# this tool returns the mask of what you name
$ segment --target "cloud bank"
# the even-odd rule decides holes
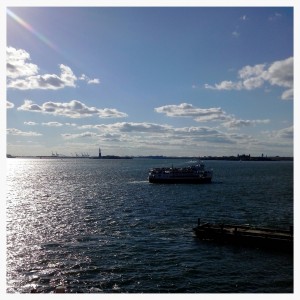
[[[22,104],[17,110],[36,112],[45,113],[54,115],[58,115],[73,118],[82,118],[86,117],[97,116],[101,118],[116,118],[127,117],[127,114],[119,111],[115,109],[109,108],[100,109],[95,107],[89,107],[83,103],[77,100],[72,100],[66,103],[48,101],[40,105],[34,103],[30,100],[25,100],[23,106]]]
[[[191,104],[186,103],[182,103],[178,105],[167,105],[155,108],[154,110],[158,113],[162,113],[165,114],[170,117],[191,117],[195,119],[195,120],[199,122],[203,122],[213,120],[218,120],[222,119],[226,117],[226,113],[220,108],[199,108],[195,107]]]
[[[99,84],[100,80],[96,78],[95,79],[91,79],[87,76],[83,74],[78,78],[73,72],[71,68],[63,64],[59,64],[60,71],[60,75],[54,74],[38,74],[39,68],[37,65],[30,62],[31,58],[29,53],[22,49],[16,49],[12,47],[7,47],[7,76],[8,80],[7,83],[7,87],[16,89],[25,90],[41,89],[46,90],[54,90],[61,89],[67,87],[71,87],[75,88],[77,80],[82,80],[87,82],[89,84]]]
[[[245,126],[251,126],[259,124],[266,124],[271,121],[267,119],[263,120],[245,120],[237,119],[232,115],[228,114],[220,108],[199,108],[187,103],[182,103],[178,105],[167,105],[155,108],[156,112],[165,114],[170,117],[192,117],[195,121],[200,122],[217,121],[221,122],[224,127],[231,128],[237,128]]]
[[[225,80],[219,83],[213,84],[215,85],[206,84],[203,86],[207,89],[218,90],[251,90],[262,87],[266,82],[272,86],[276,86],[281,87],[286,89],[281,96],[282,100],[293,100],[293,66],[294,60],[292,56],[288,58],[280,61],[276,61],[269,65],[265,64],[258,64],[254,66],[246,66],[239,70],[238,75],[238,81]]]
[[[27,136],[42,136],[42,134],[40,133],[29,131],[22,131],[18,129],[14,128],[8,128],[7,130],[7,134],[10,135],[25,136],[29,137]]]
[[[176,147],[177,155],[181,152],[183,156],[186,150],[193,153],[199,153],[200,149],[210,149],[210,154],[215,153],[219,153],[221,147],[226,152],[232,153],[233,148],[237,151],[244,151],[249,148],[260,153],[267,150],[265,147],[283,147],[290,146],[293,141],[293,127],[284,128],[277,131],[271,132],[266,131],[254,136],[250,134],[246,134],[228,131],[228,126],[251,126],[262,123],[266,123],[269,121],[261,120],[236,120],[236,124],[224,125],[224,130],[218,127],[197,126],[181,127],[176,127],[165,124],[161,124],[144,122],[120,122],[108,124],[84,125],[76,127],[80,130],[84,130],[84,133],[66,133],[62,135],[64,139],[71,140],[91,139],[96,146],[98,144],[115,149],[119,147],[134,151],[152,151],[149,153],[168,153],[164,151],[173,151]]]

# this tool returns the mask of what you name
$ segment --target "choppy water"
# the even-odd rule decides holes
[[[288,254],[239,247],[219,245],[197,240],[194,236],[192,228],[197,225],[197,218],[207,221],[235,223],[272,227],[286,228],[293,223],[293,162],[243,162],[207,161],[206,165],[214,169],[213,183],[206,185],[156,185],[147,183],[148,168],[162,166],[184,166],[187,160],[158,160],[144,159],[120,160],[67,159],[63,160],[27,159],[7,159],[7,198],[6,202],[7,228],[7,293],[27,293],[33,290],[46,293],[53,292],[58,285],[64,285],[67,292],[94,293],[221,293],[225,292],[268,293],[293,293],[293,257]]]

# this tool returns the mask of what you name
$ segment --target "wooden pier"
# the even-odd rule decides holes
[[[253,227],[245,225],[238,225],[216,224],[206,223],[200,224],[200,219],[198,219],[198,226],[193,229],[197,237],[202,240],[211,240],[219,243],[240,245],[256,247],[257,248],[265,248],[274,251],[282,251],[289,252],[293,253],[293,226],[290,226],[290,230],[282,230],[266,228],[257,227]]]

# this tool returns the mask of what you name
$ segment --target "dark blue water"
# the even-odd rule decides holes
[[[293,255],[258,249],[219,245],[195,239],[192,229],[197,225],[198,216],[204,221],[246,224],[271,227],[286,228],[293,223],[293,162],[242,162],[208,161],[205,165],[214,169],[213,183],[206,185],[156,185],[147,183],[148,168],[163,166],[187,166],[187,160],[162,160],[140,159],[127,160],[57,159],[7,159],[7,293],[53,292],[57,286],[63,285],[68,293],[238,293],[293,293]]]

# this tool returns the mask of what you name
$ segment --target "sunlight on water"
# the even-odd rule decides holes
[[[139,159],[120,161],[96,161],[87,159],[51,160],[9,159],[7,177],[7,293],[53,292],[61,285],[69,292],[101,293],[150,292],[189,292],[193,293],[232,292],[293,292],[293,258],[284,254],[270,253],[255,249],[243,249],[202,243],[195,238],[192,231],[199,216],[202,220],[287,228],[293,222],[293,164],[289,162],[248,163],[242,164],[231,162],[207,162],[208,166],[214,168],[215,176],[211,185],[156,185],[147,183],[148,168],[173,163],[172,161],[145,160]],[[279,185],[277,180],[278,172],[286,179]],[[174,163],[186,164],[185,160]]]

